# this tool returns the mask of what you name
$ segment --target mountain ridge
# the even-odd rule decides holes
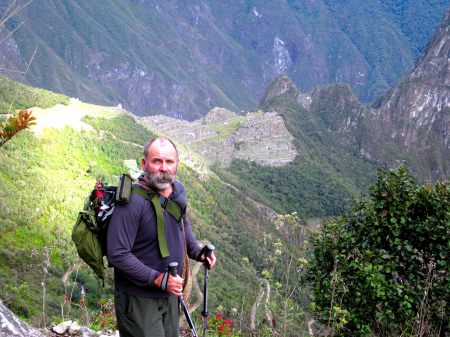
[[[405,160],[415,173],[424,179],[433,180],[445,179],[450,175],[449,134],[447,127],[450,115],[450,62],[447,56],[450,52],[450,9],[445,13],[441,24],[421,55],[417,59],[411,72],[401,79],[391,89],[367,106],[359,101],[347,84],[334,84],[321,89],[317,87],[306,93],[299,92],[292,81],[284,74],[278,76],[269,86],[260,103],[260,107],[270,102],[270,98],[286,94],[291,96],[313,115],[319,117],[333,134],[344,143],[352,146],[368,158],[392,167],[399,160]]]
[[[0,48],[2,72],[17,81],[19,72],[26,68],[37,45],[38,49],[25,80],[26,84],[47,89],[99,105],[116,105],[120,103],[127,109],[141,116],[163,114],[192,121],[200,118],[217,106],[237,112],[254,108],[269,82],[278,74],[285,72],[291,77],[301,91],[308,91],[317,86],[323,87],[336,82],[347,82],[360,100],[366,102],[384,92],[409,70],[424,40],[428,39],[446,7],[443,1],[403,4],[399,1],[387,2],[366,1],[362,6],[352,1],[345,4],[345,10],[340,10],[338,0],[319,0],[309,3],[291,0],[277,0],[273,3],[253,0],[244,4],[237,0],[232,0],[223,5],[215,0],[158,2],[154,0],[144,2],[100,0],[89,4],[72,0],[43,1],[33,2],[6,24],[3,35],[15,28],[23,21],[27,21]]]

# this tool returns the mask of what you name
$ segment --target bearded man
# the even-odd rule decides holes
[[[108,246],[107,251],[108,262],[114,267],[115,283],[114,301],[120,337],[179,336],[179,312],[178,297],[182,294],[183,280],[180,276],[174,277],[165,272],[170,262],[178,262],[177,274],[181,274],[185,250],[189,258],[205,262],[205,255],[196,240],[186,215],[179,223],[168,211],[163,211],[165,238],[169,253],[169,257],[162,257],[158,239],[157,219],[155,207],[149,200],[136,194],[131,194],[129,203],[117,205],[110,220],[107,237]],[[185,208],[187,204],[185,187],[176,178],[179,161],[177,148],[173,142],[166,138],[155,138],[148,142],[144,148],[142,163],[143,174],[134,185],[158,193]],[[210,267],[214,266],[216,259],[213,252],[208,260]]]

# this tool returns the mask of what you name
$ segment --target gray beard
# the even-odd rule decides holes
[[[148,169],[146,165],[145,170],[145,177],[147,181],[147,182],[154,191],[159,192],[164,190],[168,188],[175,181],[177,173],[177,171],[173,174],[172,174],[165,172],[160,172],[154,173],[149,170]]]

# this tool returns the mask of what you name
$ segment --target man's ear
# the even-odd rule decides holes
[[[143,158],[142,157],[141,164],[142,171],[145,171],[145,168],[146,160],[147,159]]]

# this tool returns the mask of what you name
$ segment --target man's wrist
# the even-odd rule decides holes
[[[154,284],[155,286],[160,287],[161,287],[161,283],[164,276],[164,273],[160,273],[160,275],[155,279]]]

